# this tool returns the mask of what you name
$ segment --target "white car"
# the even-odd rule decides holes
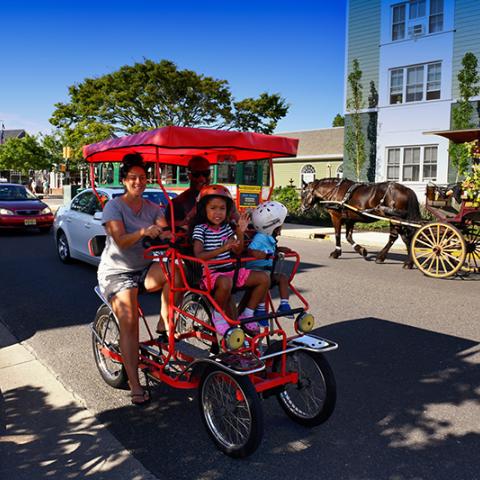
[[[102,224],[102,213],[99,202],[92,189],[85,189],[74,197],[70,202],[60,207],[55,214],[54,225],[54,239],[58,256],[63,263],[70,263],[73,258],[95,265],[99,265],[100,257],[95,257],[90,254],[88,246],[90,239],[98,235],[106,235],[105,230]],[[161,189],[148,188],[143,192],[143,197],[155,203],[167,206],[168,201]],[[97,191],[100,196],[105,196],[107,201],[124,193],[124,188],[98,187]],[[177,193],[168,192],[172,199]]]

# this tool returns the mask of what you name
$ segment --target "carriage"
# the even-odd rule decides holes
[[[314,320],[307,301],[295,287],[293,281],[300,262],[299,254],[293,252],[275,256],[274,265],[282,261],[293,264],[289,278],[291,296],[297,301],[289,312],[274,312],[271,293],[267,293],[267,315],[237,320],[220,309],[208,287],[201,286],[199,272],[202,266],[208,274],[210,262],[193,257],[189,238],[174,230],[169,244],[157,245],[153,241],[146,244],[145,254],[161,264],[170,286],[168,342],[155,338],[140,307],[139,312],[146,338],[140,341],[139,366],[148,381],[162,382],[174,388],[197,389],[201,416],[208,433],[218,448],[231,457],[243,457],[255,452],[263,436],[263,419],[261,399],[275,395],[289,418],[304,426],[316,426],[326,421],[333,412],[336,401],[335,378],[324,353],[338,348],[336,343],[313,334]],[[126,153],[138,152],[155,167],[157,181],[162,189],[160,165],[187,165],[191,156],[200,155],[206,157],[212,165],[222,162],[269,161],[271,185],[257,193],[257,201],[268,200],[273,190],[272,158],[284,156],[296,156],[297,140],[253,133],[174,127],[173,126],[84,146],[84,155],[90,166],[93,190],[96,162],[120,162]],[[112,387],[121,388],[126,386],[127,379],[119,346],[119,324],[110,306],[97,287],[96,291],[102,301],[92,325],[94,358],[102,378]],[[211,320],[214,309],[219,310],[231,326],[222,338],[218,337]],[[247,337],[241,326],[252,321],[261,321],[265,324],[257,335]],[[236,268],[253,259],[243,256],[235,260]],[[237,206],[242,208],[242,188],[237,185]],[[101,242],[92,241],[93,254],[99,254]],[[184,297],[178,306],[173,303],[175,293]],[[174,225],[174,209],[170,199],[171,225]],[[249,191],[243,200],[248,204],[253,198]]]

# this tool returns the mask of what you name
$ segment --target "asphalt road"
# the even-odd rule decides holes
[[[75,392],[120,441],[158,478],[212,479],[319,478],[342,480],[479,479],[480,415],[480,277],[446,280],[429,279],[418,272],[402,270],[403,255],[392,255],[383,266],[361,258],[347,247],[339,260],[328,259],[333,244],[320,241],[285,239],[284,244],[299,251],[303,261],[295,283],[311,304],[311,310],[319,321],[317,333],[340,343],[340,350],[327,354],[338,383],[337,408],[330,420],[322,426],[309,430],[292,423],[283,413],[273,398],[264,401],[265,431],[263,442],[255,454],[244,460],[231,460],[218,452],[210,441],[200,419],[195,392],[174,390],[162,385],[154,389],[154,401],[145,409],[130,407],[127,392],[114,390],[103,383],[93,362],[89,325],[99,304],[93,291],[96,280],[95,268],[84,264],[63,265],[57,260],[52,237],[33,233],[0,233],[0,317],[20,339],[27,342],[68,388]],[[157,298],[149,297],[144,301],[150,313],[156,310]]]

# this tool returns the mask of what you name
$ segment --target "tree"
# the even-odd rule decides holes
[[[280,119],[286,115],[289,107],[280,95],[263,93],[257,98],[248,98],[237,102],[232,96],[228,82],[199,74],[191,70],[179,70],[173,62],[164,59],[158,63],[149,60],[131,66],[125,65],[116,71],[97,78],[87,78],[82,83],[69,87],[70,102],[66,103],[57,103],[50,122],[61,130],[66,142],[75,149],[75,156],[80,157],[82,145],[118,135],[129,134],[170,125],[196,127],[249,130],[265,133],[272,133]]]
[[[346,137],[345,148],[349,158],[353,161],[357,181],[360,180],[362,169],[365,163],[366,158],[365,149],[365,138],[362,129],[360,110],[363,108],[363,88],[361,82],[362,72],[359,67],[359,63],[357,59],[353,59],[353,68],[351,72],[348,76],[348,81],[351,91],[351,95],[347,100],[347,109],[351,114],[351,119],[352,125],[346,127]]]
[[[472,121],[474,111],[474,107],[470,102],[470,98],[480,94],[480,88],[477,84],[480,78],[477,70],[478,62],[476,57],[472,52],[467,52],[462,59],[462,68],[459,72],[457,77],[459,82],[460,98],[452,109],[452,128],[456,130],[472,128],[475,126]],[[467,147],[463,144],[454,144],[452,143],[449,148],[449,152],[452,166],[456,169],[456,182],[458,182],[460,176],[464,175],[468,169],[470,156]]]
[[[338,113],[334,118],[332,122],[332,127],[340,127],[345,125],[345,121],[344,116],[343,116]]]
[[[369,143],[369,159],[367,171],[367,180],[371,182],[375,182],[376,162],[377,138],[377,124],[378,114],[376,108],[378,104],[378,92],[375,86],[375,81],[370,81],[370,88],[368,100],[368,105],[370,110],[368,114],[367,139]]]
[[[49,168],[51,164],[51,158],[47,150],[41,145],[36,137],[28,134],[21,138],[10,138],[0,148],[0,168],[8,170],[17,170],[27,174],[29,170],[40,170]]]

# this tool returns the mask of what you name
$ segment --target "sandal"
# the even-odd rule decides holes
[[[145,390],[140,393],[130,393],[131,401],[132,405],[142,406],[147,404],[151,401],[150,396],[149,391]]]

